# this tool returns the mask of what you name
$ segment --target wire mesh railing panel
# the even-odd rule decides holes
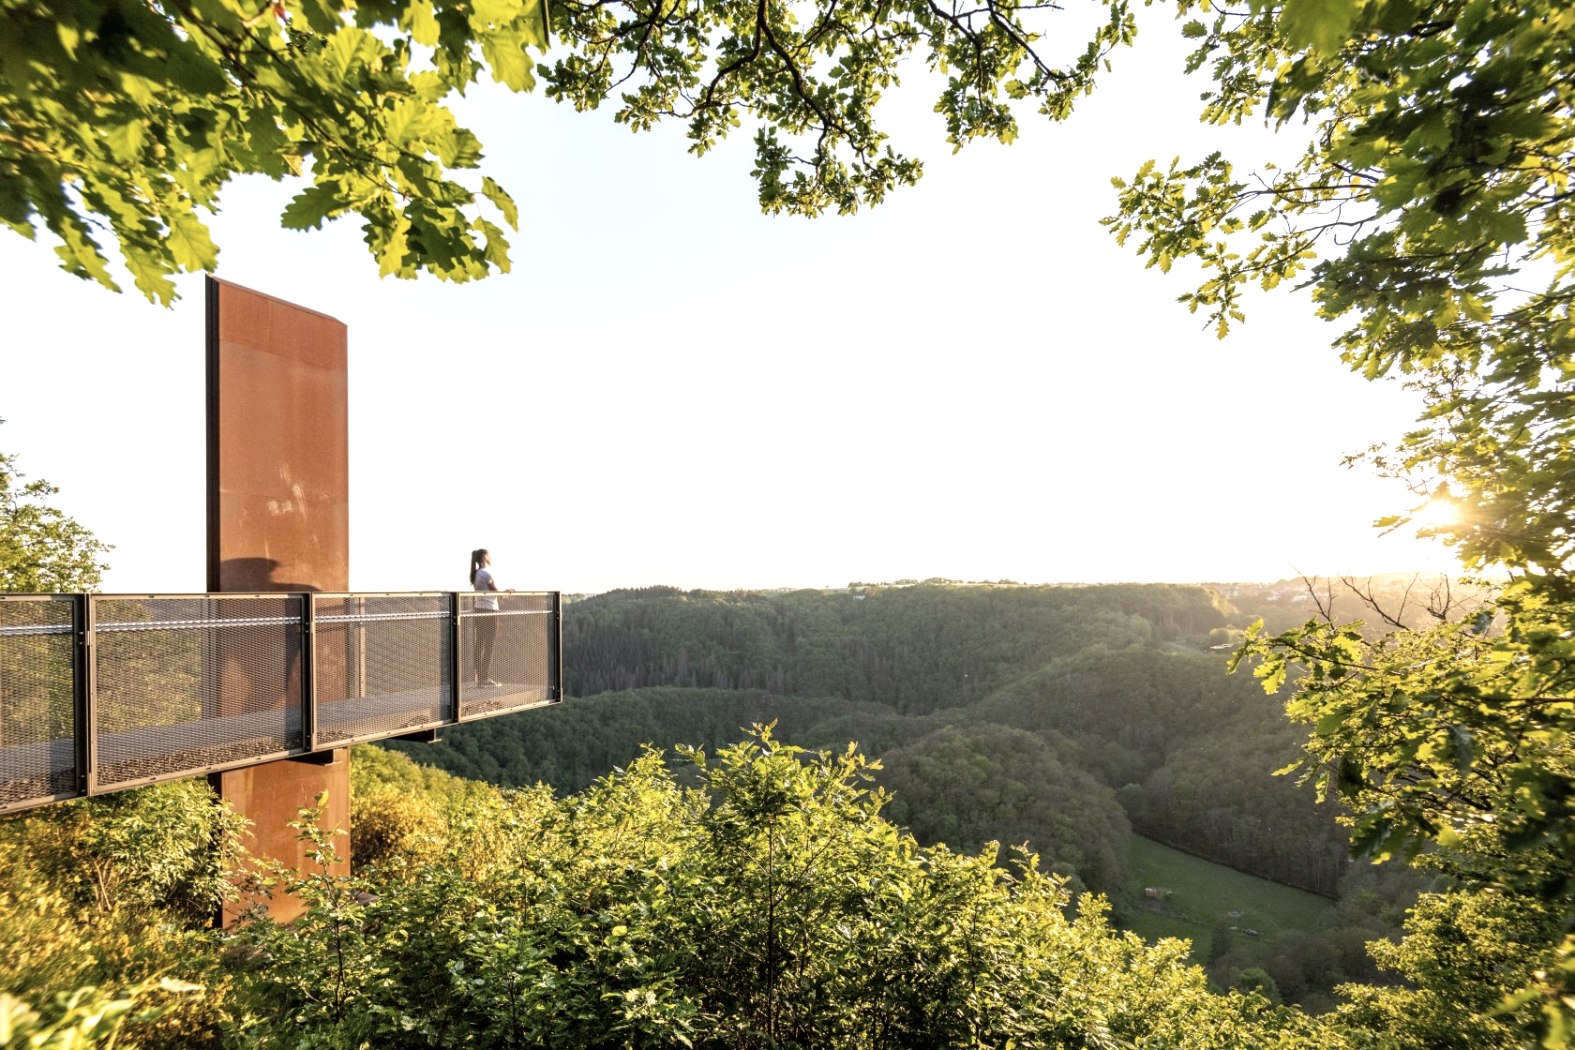
[[[310,595],[283,594],[162,596],[0,595],[0,812],[167,779],[246,765],[549,704],[560,698],[560,614],[555,593]]]
[[[399,731],[428,727],[446,720],[452,691],[450,601],[448,594],[319,596],[314,598],[314,673],[316,681],[316,742],[318,746],[389,735]]]
[[[458,717],[460,721],[543,705],[555,701],[552,677],[556,658],[556,624],[554,595],[547,593],[505,593],[460,594],[461,651],[459,665],[461,687]]]
[[[82,778],[78,769],[75,736],[75,602],[69,597],[0,596],[0,811],[81,792]]]
[[[94,724],[97,786],[119,787],[305,750],[302,714],[302,597],[291,594],[250,596],[96,598]]]

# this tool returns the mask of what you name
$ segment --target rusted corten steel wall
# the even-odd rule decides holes
[[[207,284],[208,590],[217,592],[344,591],[349,590],[347,326],[333,318],[212,277]],[[219,795],[252,821],[252,852],[302,871],[307,848],[287,824],[326,790],[325,825],[349,829],[349,752],[339,750],[214,775]],[[233,641],[212,655],[213,669],[225,683],[220,704],[237,707],[284,706],[300,702],[300,660],[287,661],[284,668],[249,666],[263,649],[248,645],[241,628]],[[285,921],[302,911],[294,899],[275,899],[270,910]],[[340,840],[346,858],[338,867],[348,873],[348,842]],[[237,918],[236,909],[226,909],[225,924]],[[255,693],[259,683],[271,693],[267,697]]]

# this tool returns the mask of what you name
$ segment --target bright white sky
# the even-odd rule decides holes
[[[656,584],[711,588],[819,587],[911,577],[1038,582],[1268,580],[1296,574],[1440,569],[1450,563],[1437,546],[1373,531],[1371,520],[1410,504],[1398,487],[1341,466],[1342,455],[1399,435],[1416,416],[1408,393],[1346,373],[1328,344],[1335,335],[1298,292],[1255,298],[1246,324],[1222,344],[1175,302],[1189,275],[1148,270],[1096,223],[1115,206],[1111,175],[1130,175],[1145,158],[1200,157],[1222,138],[1195,123],[1197,87],[1184,84],[1176,29],[1149,8],[1143,38],[1066,126],[1028,116],[1015,146],[979,143],[951,156],[926,89],[890,98],[886,120],[898,146],[924,157],[926,177],[868,213],[809,221],[758,214],[746,133],[702,160],[686,155],[680,127],[636,137],[601,114],[487,92],[459,113],[487,145],[487,168],[521,203],[513,273],[471,285],[381,280],[351,221],[311,235],[279,230],[276,217],[294,189],[254,179],[230,187],[214,225],[221,277],[333,315],[350,326],[352,586],[360,591],[462,588],[469,549],[490,546],[504,587],[584,592]],[[5,289],[0,447],[63,489],[55,502],[115,546],[107,592],[195,591],[203,589],[203,311],[200,279],[184,279],[173,311],[65,276],[48,247],[0,233],[0,286]],[[1225,137],[1250,157],[1264,152],[1262,131]]]

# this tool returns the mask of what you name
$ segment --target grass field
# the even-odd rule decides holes
[[[1123,926],[1151,941],[1164,937],[1178,937],[1192,940],[1194,959],[1204,960],[1213,930],[1222,919],[1227,925],[1256,931],[1263,940],[1272,940],[1287,931],[1316,929],[1324,912],[1333,903],[1323,897],[1249,875],[1178,851],[1136,835],[1132,841],[1128,903],[1121,909]],[[1171,892],[1159,903],[1144,898],[1148,886]]]

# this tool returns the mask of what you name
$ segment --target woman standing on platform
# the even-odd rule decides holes
[[[500,684],[489,676],[498,627],[495,615],[499,610],[498,586],[490,570],[492,560],[488,549],[476,549],[471,553],[470,580],[474,591],[479,592],[473,603],[472,665],[476,684],[494,687]]]

